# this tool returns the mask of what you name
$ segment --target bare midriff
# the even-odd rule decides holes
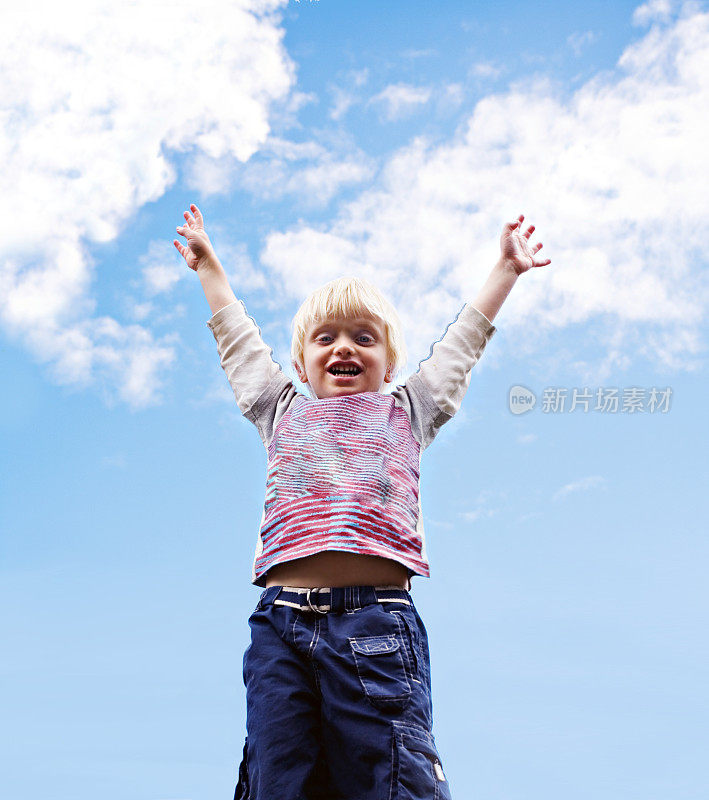
[[[400,563],[390,559],[376,556],[356,554],[339,551],[325,551],[313,555],[276,565],[269,570],[266,577],[266,586],[280,585],[304,588],[319,588],[353,586],[394,586],[409,590],[408,570]]]

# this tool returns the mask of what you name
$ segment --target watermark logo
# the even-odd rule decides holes
[[[509,409],[514,414],[522,414],[532,410],[536,403],[536,396],[532,391],[521,385],[516,385],[510,388],[508,397]]]
[[[542,413],[571,413],[580,411],[584,413],[592,412],[609,413],[667,413],[670,409],[670,402],[673,391],[671,387],[660,388],[656,387],[649,388],[633,386],[624,388],[612,387],[598,387],[594,389],[587,387],[547,387],[542,390],[540,406]],[[520,385],[510,387],[508,398],[509,411],[514,414],[521,414],[531,410],[536,406],[537,396],[529,389]]]

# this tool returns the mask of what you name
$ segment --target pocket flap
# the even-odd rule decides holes
[[[425,740],[405,734],[401,734],[401,739],[402,743],[408,750],[422,753],[430,757],[432,761],[438,761],[439,759],[438,754],[434,745]]]
[[[385,636],[380,636],[376,637],[369,637],[357,639],[351,638],[350,643],[353,650],[358,653],[364,655],[378,655],[391,653],[399,650],[399,643],[395,637]]]

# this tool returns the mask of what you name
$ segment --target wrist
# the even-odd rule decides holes
[[[493,269],[494,272],[504,279],[514,283],[521,273],[518,272],[513,261],[508,260],[501,256]]]
[[[211,273],[211,272],[223,270],[223,268],[215,253],[213,251],[200,258],[195,267],[195,271],[199,274]]]

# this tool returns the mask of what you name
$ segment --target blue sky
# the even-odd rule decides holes
[[[385,290],[402,315],[410,357],[401,382],[492,269],[502,224],[523,211],[536,225],[552,265],[521,278],[494,323],[498,329],[475,372],[462,409],[423,457],[422,497],[432,578],[414,579],[413,594],[430,634],[436,738],[455,797],[494,800],[691,800],[707,797],[707,560],[706,369],[709,17],[704,3],[542,3],[360,3],[263,1],[231,3],[114,4],[26,5],[7,14],[3,53],[2,189],[7,201],[0,272],[3,403],[0,562],[2,622],[0,765],[4,798],[195,800],[231,796],[246,731],[241,662],[258,590],[248,582],[265,486],[265,455],[257,434],[240,415],[220,367],[201,288],[170,243],[184,208],[196,201],[233,285],[287,370],[290,318],[307,292],[340,273],[364,275]],[[543,392],[584,388],[672,389],[667,411],[568,411],[543,411]],[[509,388],[520,385],[536,394],[537,406],[523,415],[509,412]]]

